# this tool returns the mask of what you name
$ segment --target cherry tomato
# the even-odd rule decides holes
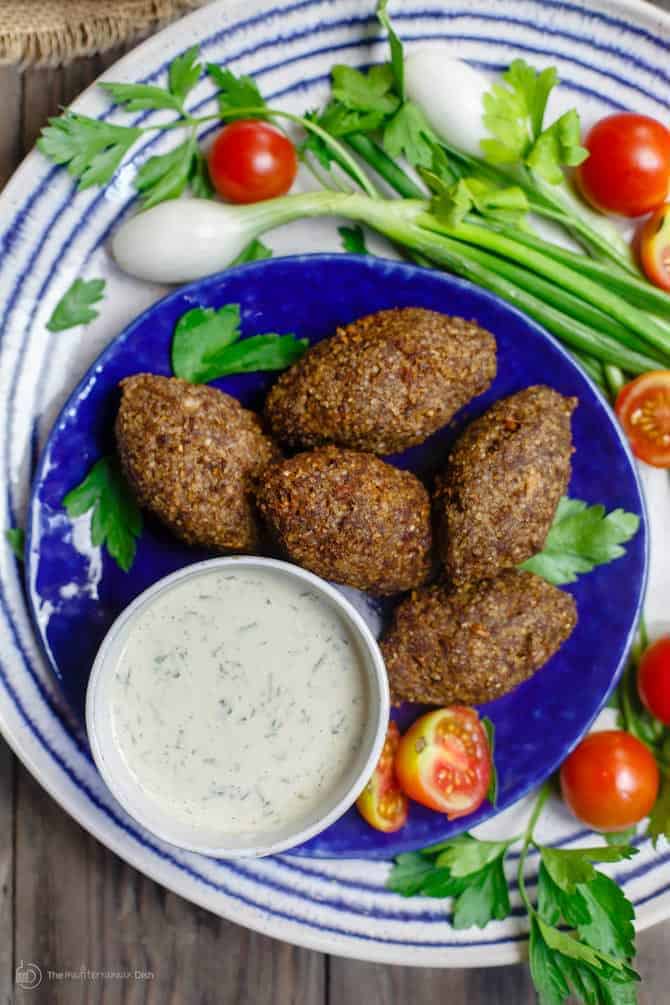
[[[664,204],[651,215],[642,225],[638,234],[638,244],[640,260],[645,273],[651,282],[663,289],[670,291],[670,204]]]
[[[612,832],[627,829],[648,815],[656,800],[659,786],[659,771],[654,757],[643,743],[625,731],[609,730],[589,734],[570,755],[561,767],[560,779],[563,798],[576,817],[595,830]]]
[[[651,714],[666,725],[670,725],[670,634],[660,638],[648,647],[641,658],[638,670],[638,688],[641,701]]]
[[[615,406],[615,410],[636,456],[651,465],[662,468],[670,468],[670,370],[659,370],[643,374],[624,386],[618,394]]]
[[[208,158],[209,173],[214,187],[225,198],[236,203],[252,203],[285,194],[291,187],[297,171],[297,157],[292,143],[279,131],[266,123],[255,120],[239,120],[227,125],[216,137]]]
[[[379,761],[372,777],[357,800],[356,805],[363,818],[375,829],[385,832],[394,832],[403,827],[407,820],[408,810],[408,800],[397,784],[394,762],[400,738],[397,723],[390,721],[386,738]]]
[[[429,713],[420,717],[401,738],[395,762],[397,776],[401,789],[413,799],[432,809],[446,814],[450,820],[472,813],[480,806],[486,795],[490,777],[490,753],[487,738],[476,711],[463,706],[454,706]]]
[[[577,179],[584,196],[598,209],[631,217],[645,214],[659,207],[666,200],[670,183],[670,131],[661,123],[650,117],[629,113],[618,113],[602,118],[589,132],[584,143],[590,155],[577,169]]]

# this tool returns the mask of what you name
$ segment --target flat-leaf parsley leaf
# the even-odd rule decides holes
[[[120,126],[66,111],[63,115],[50,119],[48,126],[44,128],[37,144],[38,149],[56,164],[66,165],[69,173],[79,180],[78,189],[82,190],[95,185],[102,185],[108,182],[126,154],[141,134],[141,130],[133,127]]]
[[[106,546],[108,552],[124,572],[128,572],[134,560],[136,549],[136,539],[142,532],[142,516],[136,501],[122,474],[119,466],[114,458],[104,457],[95,463],[81,483],[70,491],[63,499],[63,505],[72,519],[76,518],[91,510],[91,540],[94,547]]]
[[[184,314],[177,323],[173,337],[171,355],[173,371],[176,376],[194,383],[206,383],[228,374],[263,370],[267,371],[284,369],[300,357],[306,349],[307,340],[297,339],[292,334],[280,335],[268,333],[241,339],[239,304],[229,304],[219,308],[194,308]]]
[[[588,572],[598,565],[609,563],[626,554],[622,545],[636,535],[641,518],[618,508],[607,514],[604,505],[589,506],[586,502],[564,497],[560,502],[551,528],[548,534],[542,551],[522,564],[521,568],[536,573],[555,585],[575,582],[579,574]]]
[[[369,254],[365,241],[365,237],[363,229],[358,225],[352,226],[342,226],[338,227],[338,232],[340,236],[343,249],[345,252],[364,255]]]
[[[90,322],[98,316],[98,311],[91,306],[98,302],[104,297],[105,279],[94,279],[88,280],[76,279],[60,299],[47,323],[47,328],[53,332],[57,332]]]
[[[18,561],[23,562],[24,558],[25,534],[22,528],[15,527],[5,530],[5,537]]]

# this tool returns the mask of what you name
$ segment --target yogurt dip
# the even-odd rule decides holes
[[[370,721],[376,718],[380,696],[370,673],[370,655],[362,641],[355,611],[343,613],[346,601],[323,594],[334,590],[309,574],[270,560],[223,559],[202,564],[194,575],[177,574],[176,581],[152,594],[127,620],[125,631],[117,642],[96,704],[106,707],[106,743],[92,745],[114,749],[114,774],[124,773],[133,791],[134,816],[139,803],[163,821],[172,821],[179,833],[221,834],[238,846],[271,842],[273,837],[299,832],[345,798],[370,753]],[[110,760],[99,748],[96,759],[109,785]],[[95,733],[96,712],[90,710],[89,730]],[[362,774],[359,789],[368,780]]]

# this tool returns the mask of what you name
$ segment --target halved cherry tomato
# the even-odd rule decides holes
[[[638,236],[639,257],[645,273],[651,282],[663,289],[670,291],[670,204],[666,203],[654,212],[641,226]]]
[[[606,117],[596,123],[587,135],[584,144],[590,155],[577,169],[577,179],[584,196],[599,209],[629,217],[635,217],[649,212],[660,206],[668,195],[670,183],[670,131],[661,123],[651,117],[630,113],[618,113]]]
[[[639,664],[637,680],[640,698],[642,702],[652,715],[666,725],[670,725],[670,634],[660,638],[649,646],[643,654]]]
[[[444,813],[452,820],[474,812],[484,800],[490,780],[490,752],[486,734],[474,709],[461,706],[453,706],[428,713],[420,717],[401,738],[395,762],[398,781],[403,791],[413,799],[434,810]]]
[[[589,734],[574,750],[561,767],[560,779],[563,798],[575,816],[590,827],[600,831],[615,831],[627,829],[648,815],[656,800],[659,786],[659,770],[653,755],[643,743],[629,733],[619,730],[608,730]]]
[[[268,199],[285,194],[291,187],[297,171],[297,159],[294,146],[283,134],[267,123],[255,120],[238,120],[227,125],[216,137],[208,158],[209,173],[214,187],[225,198],[236,203],[251,203]]]
[[[670,467],[670,370],[659,370],[643,374],[624,386],[618,394],[615,406],[616,413],[627,435],[635,455],[647,463],[656,467],[665,468]]]
[[[390,721],[386,738],[379,761],[372,777],[357,800],[356,805],[363,818],[374,828],[387,833],[394,832],[403,827],[407,820],[408,810],[408,800],[398,785],[394,765],[394,761],[400,738],[397,723]]]

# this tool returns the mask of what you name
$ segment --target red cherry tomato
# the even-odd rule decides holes
[[[399,788],[394,767],[394,760],[399,743],[399,732],[396,722],[390,721],[386,738],[379,761],[372,777],[357,800],[356,805],[363,818],[374,828],[387,833],[396,831],[403,827],[407,820],[408,810],[408,800]]]
[[[447,814],[450,820],[472,813],[480,806],[486,795],[490,777],[490,752],[486,735],[476,711],[468,707],[454,706],[422,715],[401,738],[395,762],[397,776],[401,788],[411,798],[436,811]]]
[[[670,636],[665,636],[660,638],[648,647],[641,658],[638,670],[638,688],[641,701],[653,716],[666,725],[670,725]]]
[[[577,179],[584,196],[598,209],[631,217],[645,214],[659,207],[666,199],[670,184],[670,131],[661,123],[650,117],[629,113],[618,113],[600,120],[589,132],[584,143],[590,155],[577,169]]]
[[[650,465],[661,468],[670,468],[670,369],[643,374],[624,386],[618,394],[615,406],[615,411],[627,435],[635,455]]]
[[[227,125],[216,137],[208,158],[209,173],[214,187],[225,198],[236,203],[251,203],[268,199],[285,194],[291,187],[297,171],[297,159],[294,146],[284,135],[267,123],[255,120],[239,120]]]
[[[666,203],[654,212],[642,225],[638,234],[639,257],[644,271],[650,281],[661,288],[670,291],[670,204]]]
[[[589,734],[570,755],[561,767],[560,779],[563,798],[576,817],[595,830],[612,832],[627,829],[648,815],[656,800],[659,786],[659,770],[653,755],[643,743],[625,731],[610,730]]]

